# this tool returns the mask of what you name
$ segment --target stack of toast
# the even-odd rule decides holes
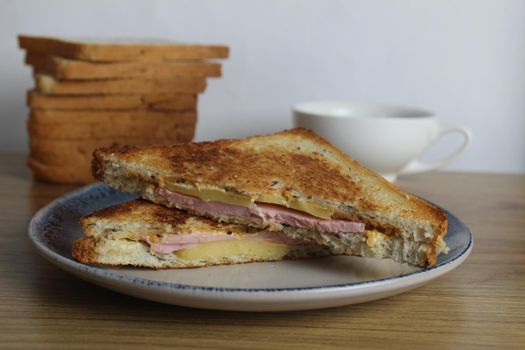
[[[153,144],[168,145],[192,141],[194,136],[197,117],[198,94],[205,90],[208,77],[221,77],[221,65],[213,59],[228,58],[228,46],[192,45],[169,42],[149,42],[71,40],[29,36],[19,36],[19,46],[26,51],[25,63],[33,67],[35,87],[27,93],[27,103],[30,108],[28,127],[30,139],[30,153],[28,163],[36,179],[59,183],[82,184],[94,181],[90,169],[91,154],[95,148],[113,145],[146,145]]]

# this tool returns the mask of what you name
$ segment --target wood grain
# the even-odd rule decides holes
[[[37,209],[74,187],[32,183],[22,156],[0,155],[0,295],[0,348],[30,349],[157,348],[163,347],[233,349],[346,349],[351,347],[371,349],[463,349],[467,348],[524,349],[525,343],[525,175],[508,175],[453,173],[434,173],[402,178],[399,183],[401,187],[445,207],[464,220],[474,233],[475,243],[472,255],[460,268],[434,282],[408,293],[369,303],[338,308],[314,311],[260,314],[198,310],[153,303],[125,296],[88,284],[54,267],[36,254],[27,237],[27,223]]]

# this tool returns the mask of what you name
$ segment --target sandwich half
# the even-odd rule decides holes
[[[217,265],[316,257],[331,255],[329,249],[303,239],[293,239],[280,232],[272,232],[252,229],[232,224],[219,223],[208,218],[193,216],[183,211],[171,209],[143,200],[135,200],[102,209],[80,219],[85,236],[73,243],[73,256],[81,263],[156,268],[185,268]]]
[[[94,152],[93,165],[94,177],[119,190],[138,194],[148,200],[168,207],[181,209],[222,222],[241,224],[259,229],[282,232],[291,238],[309,239],[329,248],[333,254],[358,255],[381,258],[391,258],[398,262],[423,267],[435,265],[438,254],[447,251],[444,237],[447,231],[447,219],[441,210],[419,198],[404,192],[375,173],[365,168],[316,134],[306,129],[292,129],[269,135],[255,136],[244,139],[182,144],[170,147],[154,146],[98,149]]]

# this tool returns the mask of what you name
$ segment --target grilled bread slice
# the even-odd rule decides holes
[[[291,240],[279,232],[262,232],[237,225],[218,223],[210,219],[193,216],[182,211],[170,209],[144,200],[135,200],[104,209],[82,218],[81,222],[85,235],[73,244],[73,256],[81,263],[146,267],[151,268],[183,268],[230,264],[314,257],[330,255],[330,251],[324,247],[302,240]]]
[[[270,135],[255,136],[244,139],[185,144],[171,147],[133,147],[100,149],[94,152],[93,167],[94,177],[118,189],[139,194],[144,198],[166,206],[182,208],[226,222],[235,222],[255,227],[282,231],[293,237],[307,237],[327,246],[336,254],[360,254],[359,249],[354,249],[352,241],[342,238],[341,233],[360,232],[363,237],[384,237],[383,243],[388,254],[378,252],[376,256],[389,256],[397,261],[423,267],[435,265],[439,253],[447,250],[443,237],[447,230],[447,221],[442,211],[428,203],[399,189],[380,176],[362,166],[313,132],[303,129],[293,129]],[[292,216],[306,215],[308,220],[316,220],[322,226],[306,227],[293,222],[284,223],[241,215],[232,214],[232,210],[207,210],[203,202],[247,208],[258,210],[258,204],[273,205],[276,211],[285,209],[293,211]],[[364,224],[364,229],[350,228],[348,232],[326,232],[325,227],[343,223],[346,228],[349,221]],[[187,195],[190,199],[175,200],[176,195]]]

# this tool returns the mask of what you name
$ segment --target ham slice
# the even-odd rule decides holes
[[[311,244],[310,242],[300,239],[293,239],[280,232],[274,232],[262,231],[252,234],[247,234],[242,236],[238,236],[225,234],[196,233],[186,234],[170,234],[163,236],[159,242],[153,242],[149,236],[145,236],[141,239],[145,241],[150,245],[151,250],[160,254],[168,254],[197,245],[201,243],[217,241],[235,240],[239,239],[258,240],[262,240],[274,243],[293,245],[304,245]]]
[[[158,188],[157,193],[168,200],[171,206],[199,213],[212,213],[216,215],[225,215],[232,216],[247,220],[262,222],[265,224],[280,224],[303,228],[315,231],[338,234],[336,233],[364,232],[365,228],[365,223],[353,222],[348,220],[332,219],[321,219],[306,213],[292,209],[277,205],[264,203],[254,203],[247,207],[212,201],[205,201],[198,198],[169,190],[165,188]]]

